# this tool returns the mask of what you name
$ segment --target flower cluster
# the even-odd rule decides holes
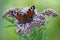
[[[35,10],[35,14],[36,14],[33,18],[33,20],[29,23],[22,24],[24,23],[20,24],[22,23],[19,24],[19,21],[16,19],[14,19],[14,23],[17,25],[16,32],[28,33],[34,25],[40,25],[40,26],[44,25],[46,20],[44,19],[46,19],[45,16],[46,14],[47,16],[52,15],[54,17],[59,15],[56,13],[57,12],[52,9],[47,9],[43,11],[39,13]],[[24,12],[26,12],[27,9],[25,7],[25,10],[17,8],[12,8],[14,9],[10,9],[3,13],[2,16],[3,17],[5,17],[7,14],[12,15],[12,11],[17,12],[15,11],[20,12],[22,10]]]

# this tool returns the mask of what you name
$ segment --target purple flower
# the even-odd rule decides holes
[[[43,15],[52,15],[53,17],[58,16],[57,12],[52,9],[47,9],[41,12]]]
[[[57,12],[52,9],[47,9],[39,13],[38,13],[35,8],[35,11],[34,11],[36,15],[37,16],[34,16],[32,21],[29,23],[22,24],[20,23],[19,25],[19,19],[18,21],[15,17],[14,24],[17,26],[16,31],[16,32],[29,33],[29,32],[34,25],[38,25],[41,26],[45,24],[46,18],[45,20],[45,15],[49,15],[47,16],[52,15],[54,17],[59,15],[56,13]],[[3,17],[7,16],[9,14],[10,15],[12,15],[12,10],[15,16],[16,11],[17,12],[19,12],[20,14],[21,10],[18,8],[12,8],[14,9],[10,9],[3,13],[2,16]],[[25,12],[27,11],[26,8],[22,10],[22,12],[26,13]],[[28,9],[28,8],[27,7],[27,9]],[[12,17],[13,16],[11,16],[11,17]]]
[[[28,33],[29,33],[30,30],[32,26],[30,23],[25,23],[27,24],[23,24],[17,25],[16,33],[17,32]]]

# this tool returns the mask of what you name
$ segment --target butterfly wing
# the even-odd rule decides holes
[[[33,6],[31,7],[30,7],[25,15],[26,15],[26,22],[31,22],[33,19],[34,11],[35,7]]]
[[[16,18],[17,19],[20,21],[22,22],[20,23],[28,23],[26,22],[30,23],[33,19],[34,11],[35,7],[33,6],[29,8],[27,12],[28,13],[21,14],[23,13],[17,13]]]
[[[25,17],[26,16],[20,13],[17,13],[16,17],[15,15],[16,19],[17,19],[21,22],[19,23],[26,23]]]

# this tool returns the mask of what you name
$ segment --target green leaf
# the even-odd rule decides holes
[[[30,34],[30,39],[33,40],[34,40],[37,34],[37,32],[35,28],[36,27],[33,27]]]
[[[6,28],[11,27],[15,27],[15,25],[8,25],[4,27],[0,27],[1,28],[0,31],[5,29]]]
[[[17,25],[8,25],[5,27],[15,27]]]
[[[14,24],[14,23],[13,19],[9,18],[6,18],[6,21],[7,19],[10,23]]]
[[[24,40],[30,40],[28,36],[22,33],[20,33],[18,34],[21,39]]]

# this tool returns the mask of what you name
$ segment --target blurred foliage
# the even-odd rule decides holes
[[[50,17],[50,21],[48,25],[47,23],[46,25],[40,28],[42,29],[39,31],[38,30],[38,35],[37,34],[37,30],[35,30],[35,28],[31,30],[34,32],[29,35],[30,37],[31,38],[33,38],[31,40],[60,40],[60,0],[0,0],[0,17],[2,13],[6,10],[10,8],[17,7],[23,8],[24,7],[35,5],[37,10],[39,11],[37,12],[40,12],[46,9],[50,9],[49,8],[56,10],[58,12],[59,16],[54,18],[52,17]],[[29,38],[27,35],[23,36],[21,35],[17,35],[15,31],[16,28],[14,24],[13,25],[13,20],[9,20],[8,18],[8,20],[6,19],[0,18],[0,40],[22,40],[23,39],[24,40],[29,40]],[[44,27],[45,27],[47,28],[45,29]],[[35,37],[37,35],[36,39]],[[20,38],[22,37],[22,39]],[[37,27],[37,29],[38,29],[38,28]],[[30,35],[31,35],[32,36],[30,36]],[[34,38],[35,38],[35,39],[34,39]]]

